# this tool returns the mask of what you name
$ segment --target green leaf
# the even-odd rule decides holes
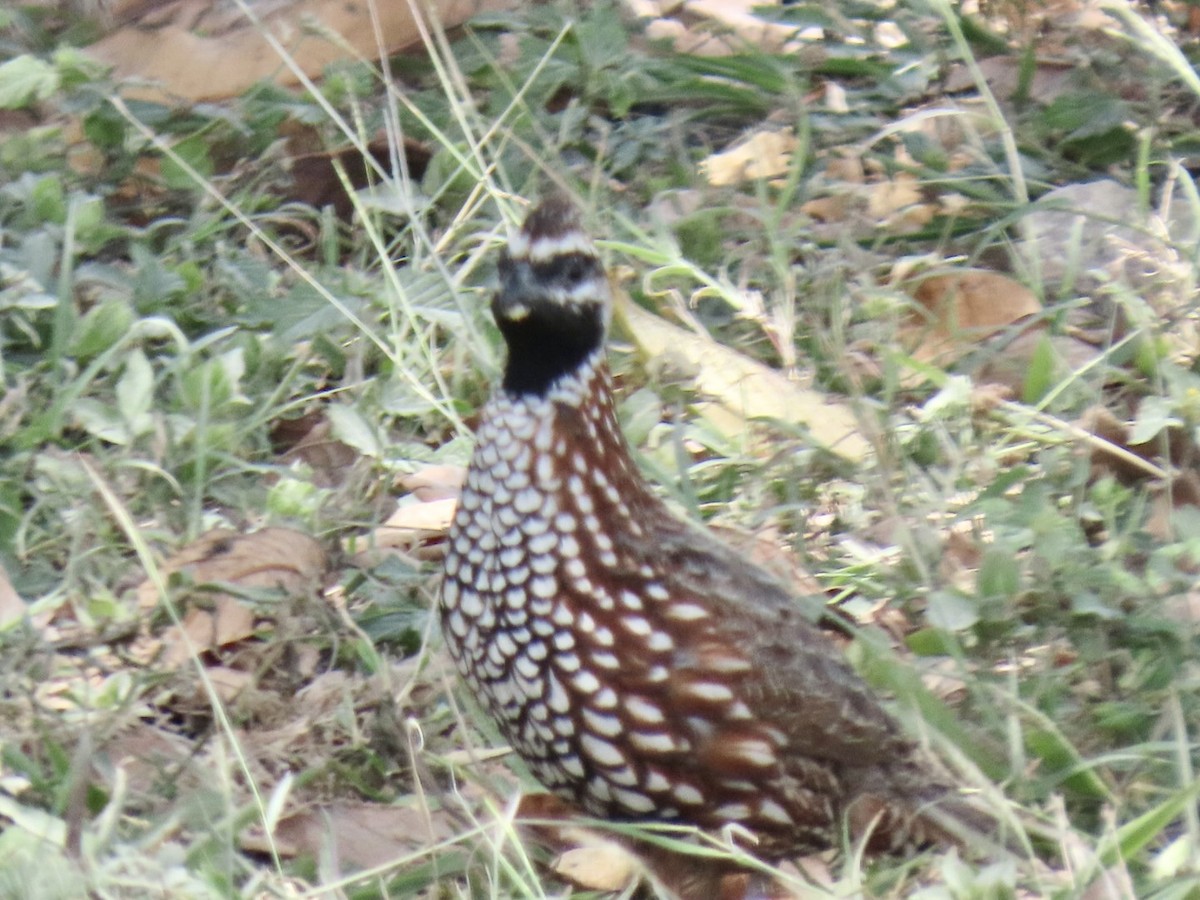
[[[88,311],[76,325],[70,346],[70,352],[81,361],[88,361],[116,344],[128,332],[134,321],[134,312],[123,299],[114,298],[106,301]]]
[[[47,175],[38,180],[33,186],[29,198],[30,205],[38,221],[59,224],[65,223],[67,216],[67,204],[62,183],[58,175]]]
[[[1010,551],[999,547],[990,547],[983,555],[977,575],[977,589],[980,597],[996,599],[1009,599],[1016,596],[1020,589],[1020,569],[1017,559]]]
[[[1053,723],[1047,720],[1043,728],[1028,727],[1025,732],[1025,741],[1029,751],[1043,761],[1045,770],[1062,778],[1062,783],[1083,796],[1101,799],[1109,799],[1111,795],[1107,787],[1091,767],[1085,765],[1078,751]]]
[[[113,444],[124,445],[130,443],[132,437],[125,421],[116,409],[90,397],[84,397],[75,401],[71,408],[71,414],[76,423],[88,433],[99,439]]]
[[[1034,407],[1048,393],[1055,381],[1055,371],[1057,367],[1057,355],[1049,335],[1043,333],[1030,359],[1023,392],[1023,402]]]
[[[929,595],[927,615],[929,623],[935,627],[947,631],[962,631],[972,627],[979,622],[979,612],[976,604],[970,599],[952,591],[934,591]]]
[[[139,349],[134,349],[126,359],[124,371],[116,387],[116,394],[118,409],[134,434],[143,434],[151,425],[149,414],[152,404],[154,389],[154,376],[152,368],[144,353]]]
[[[206,410],[211,413],[220,411],[236,399],[241,399],[239,388],[244,371],[243,351],[239,348],[207,361],[185,372],[181,379],[179,394],[185,406],[193,411]]]
[[[332,428],[333,435],[339,440],[356,449],[367,457],[378,458],[383,455],[383,445],[376,431],[361,415],[356,409],[348,406],[336,405],[329,407],[327,412]]]
[[[1114,837],[1107,837],[1101,845],[1099,855],[1103,865],[1109,866],[1136,856],[1139,851],[1155,840],[1174,822],[1182,815],[1187,805],[1195,803],[1200,791],[1200,781],[1194,781],[1149,811],[1119,827]]]
[[[203,135],[194,135],[175,144],[172,148],[172,154],[163,158],[161,170],[163,178],[168,187],[174,190],[195,190],[198,186],[193,173],[203,178],[211,178],[215,168],[210,153],[210,141]]]
[[[0,65],[0,108],[13,109],[25,107],[32,102],[44,100],[56,92],[61,84],[60,74],[53,65],[35,57],[23,54]]]
[[[1148,396],[1142,400],[1129,439],[1129,444],[1136,445],[1145,443],[1159,434],[1163,429],[1182,425],[1182,420],[1175,415],[1174,401],[1160,396]]]

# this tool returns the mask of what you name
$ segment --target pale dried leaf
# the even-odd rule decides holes
[[[4,566],[0,562],[0,628],[19,620],[26,614],[26,604],[14,588]]]
[[[757,15],[755,10],[759,7],[773,5],[759,0],[689,0],[685,8],[689,15],[699,17],[721,26],[749,47],[768,52],[784,52],[797,49],[793,41],[797,29],[793,26],[767,21]]]
[[[223,702],[228,703],[235,699],[254,679],[253,673],[224,666],[212,666],[206,668],[206,673],[218,696]]]
[[[699,163],[700,173],[714,186],[732,185],[748,181],[784,175],[788,172],[797,143],[796,136],[790,132],[774,130],[757,132],[741,140],[731,148],[711,156]]]
[[[800,387],[778,372],[704,337],[682,329],[639,308],[620,294],[616,314],[642,352],[650,357],[674,356],[682,361],[683,367],[695,372],[696,387],[701,394],[714,399],[718,408],[742,424],[736,434],[744,433],[747,420],[761,418],[772,419],[807,427],[814,438],[830,450],[850,460],[860,460],[870,451],[870,444],[860,432],[856,418],[849,407],[829,400],[820,393]]]
[[[928,223],[936,214],[938,210],[936,203],[926,202],[919,183],[914,175],[901,174],[893,178],[880,181],[867,187],[867,214],[882,226],[895,230],[914,230]]]
[[[424,503],[411,503],[400,506],[376,532],[376,542],[380,547],[400,547],[448,532],[458,503],[456,496]]]
[[[559,856],[552,866],[555,873],[582,889],[598,891],[623,891],[639,878],[640,866],[636,857],[624,848],[612,841],[599,841],[596,843],[568,850]]]
[[[1013,56],[992,56],[978,62],[978,68],[991,92],[1001,100],[1010,100],[1020,87],[1024,86],[1030,98],[1042,104],[1049,104],[1072,87],[1072,76],[1077,72],[1074,63],[1043,59],[1036,62],[1031,77],[1026,71],[1026,59]],[[947,93],[962,93],[976,87],[972,69],[964,64],[950,67],[944,88]]]
[[[455,465],[436,465],[426,467],[414,473],[399,478],[400,485],[424,503],[438,500],[455,499],[459,496],[466,476],[466,467]]]

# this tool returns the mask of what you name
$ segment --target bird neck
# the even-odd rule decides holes
[[[502,386],[505,392],[514,397],[526,396],[547,397],[559,382],[574,378],[586,382],[604,359],[603,348],[605,325],[601,310],[593,306],[581,307],[543,307],[528,317],[519,321],[499,319],[498,323],[508,347],[508,356]]]
[[[549,367],[540,370],[520,365],[514,367],[510,358],[501,387],[503,394],[515,401],[530,401],[535,406],[548,402],[552,406],[582,407],[600,398],[611,404],[611,382],[603,347],[597,347],[576,364],[549,375]]]

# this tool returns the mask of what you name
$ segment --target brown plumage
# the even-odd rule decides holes
[[[970,817],[953,790],[779,582],[703,530],[676,518],[641,478],[618,426],[603,345],[613,304],[606,274],[570,203],[553,197],[534,209],[501,258],[493,312],[510,351],[503,383],[484,411],[476,448],[449,541],[441,608],[445,638],[459,671],[544,786],[595,816],[624,820],[665,820],[714,829],[736,823],[758,838],[752,851],[769,858],[836,845],[845,820],[855,835],[870,832],[873,849],[892,850],[946,837],[946,819]]]

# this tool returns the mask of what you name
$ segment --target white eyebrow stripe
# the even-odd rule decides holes
[[[519,235],[518,239],[510,243],[509,250],[510,256],[516,257],[522,255],[533,263],[544,262],[560,255],[576,253],[592,256],[597,256],[596,249],[590,238],[581,231],[574,229],[563,234],[554,236],[541,236],[530,242],[528,236],[523,233]]]

